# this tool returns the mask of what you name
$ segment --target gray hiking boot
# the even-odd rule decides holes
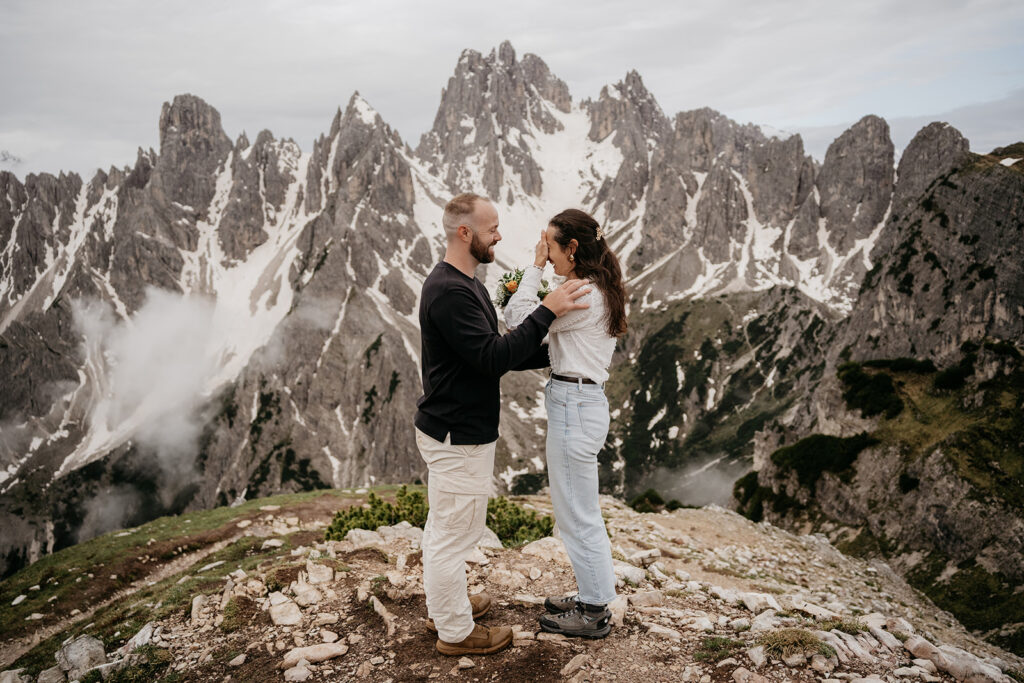
[[[548,613],[557,614],[574,610],[578,602],[578,595],[571,595],[562,597],[546,597],[544,605]]]
[[[579,637],[593,639],[598,639],[606,637],[611,629],[610,620],[612,616],[611,612],[605,608],[594,610],[585,608],[583,604],[577,602],[575,608],[570,611],[542,616],[539,620],[542,630],[570,637]]]

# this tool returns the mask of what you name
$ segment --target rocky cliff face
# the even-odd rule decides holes
[[[934,124],[919,132],[902,159],[889,224],[873,254],[877,264],[866,274],[855,310],[825,334],[823,381],[802,388],[807,398],[760,433],[754,447],[755,472],[737,486],[740,507],[753,516],[827,532],[845,550],[887,556],[914,584],[969,625],[1008,647],[1020,650],[1020,567],[1024,565],[1024,519],[1020,514],[1024,484],[1024,450],[1020,441],[1024,403],[1021,362],[1020,237],[1024,224],[1021,201],[1024,177],[1009,154],[971,155],[961,135],[944,124]]]
[[[966,157],[966,143],[949,127],[930,125],[906,152],[894,177],[892,147],[884,121],[868,116],[838,139],[820,166],[806,155],[798,135],[782,139],[705,109],[667,116],[635,72],[580,103],[534,54],[519,57],[507,42],[487,55],[465,51],[442,95],[434,125],[414,151],[356,93],[307,152],[267,131],[230,141],[215,109],[195,96],[178,96],[160,112],[160,150],[140,150],[134,165],[93,177],[0,174],[0,364],[5,390],[0,398],[0,512],[5,572],[79,539],[167,512],[209,506],[278,491],[411,480],[424,476],[407,425],[419,388],[416,306],[422,280],[441,254],[440,208],[455,191],[474,190],[495,198],[504,234],[496,266],[479,270],[486,282],[529,259],[538,232],[554,212],[577,205],[599,217],[629,276],[634,333],[622,345],[612,389],[620,411],[604,462],[607,486],[625,493],[661,468],[725,457],[727,479],[748,461],[752,433],[808,433],[821,416],[798,407],[800,392],[829,391],[839,354],[821,350],[875,343],[882,354],[937,347],[950,352],[977,333],[1006,339],[1020,333],[1014,260],[972,269],[964,254],[981,262],[995,253],[985,234],[1009,245],[1019,222],[1019,170],[988,158]],[[541,372],[507,377],[498,469],[505,485],[542,474]],[[919,325],[921,306],[939,307],[946,272],[956,299],[933,328]],[[905,252],[913,280],[897,269]]]

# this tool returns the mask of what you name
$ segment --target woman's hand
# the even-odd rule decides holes
[[[535,248],[535,266],[542,268],[547,264],[549,251],[546,239],[546,231],[542,229],[540,239]]]

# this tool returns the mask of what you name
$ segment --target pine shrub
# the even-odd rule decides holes
[[[425,524],[429,508],[424,491],[410,490],[403,485],[396,494],[395,504],[385,501],[370,491],[366,505],[352,506],[337,512],[325,533],[325,540],[343,540],[350,529],[362,529],[375,530],[380,526],[391,526],[403,521],[422,528]],[[488,501],[486,522],[506,547],[518,546],[549,535],[553,532],[554,522],[550,516],[538,514],[503,497],[495,497]]]

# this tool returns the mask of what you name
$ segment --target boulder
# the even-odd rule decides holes
[[[667,639],[676,641],[682,638],[681,634],[677,631],[673,629],[665,627],[655,623],[642,622],[647,629],[647,633]]]
[[[303,647],[294,648],[287,653],[281,663],[280,668],[286,669],[294,667],[299,664],[300,660],[304,660],[308,663],[317,663],[344,655],[348,650],[348,646],[340,642],[324,643]]]
[[[290,682],[295,681],[305,681],[311,676],[311,671],[305,667],[300,666],[287,669],[284,673],[285,680]]]
[[[772,595],[764,593],[752,593],[743,593],[739,596],[740,600],[747,609],[756,614],[760,613],[767,609],[772,609],[777,611],[781,611],[781,607]]]
[[[768,679],[743,667],[740,667],[733,671],[732,678],[735,683],[768,683]]]
[[[422,543],[423,531],[421,528],[413,526],[407,521],[404,520],[393,526],[381,526],[377,528],[377,534],[386,541],[390,541],[398,539],[404,539],[418,544]]]
[[[528,555],[551,562],[567,565],[570,563],[566,550],[562,541],[553,537],[545,537],[524,546],[521,550],[523,554]]]
[[[269,613],[274,624],[280,626],[287,626],[300,624],[302,620],[302,612],[296,603],[282,593],[278,592],[272,592],[269,597],[270,603]]]
[[[334,580],[334,571],[331,567],[312,562],[311,560],[307,560],[306,565],[307,579],[308,583],[314,585],[328,583]]]
[[[378,532],[362,529],[351,529],[346,533],[345,540],[350,542],[357,548],[359,548],[376,545],[384,545],[384,539]]]
[[[67,680],[62,669],[61,669],[59,665],[41,671],[35,683],[63,683]]]
[[[624,595],[617,595],[615,599],[607,606],[612,615],[611,623],[615,626],[620,627],[623,625],[624,618],[628,604],[628,598]]]
[[[656,607],[664,604],[664,596],[661,591],[655,590],[635,593],[629,596],[629,603],[635,606]]]
[[[57,663],[61,669],[67,673],[69,681],[80,678],[89,670],[106,663],[106,657],[103,646],[102,641],[90,635],[82,635],[60,648],[55,655]]]
[[[503,548],[503,544],[494,531],[487,527],[485,527],[481,535],[480,539],[477,543],[477,547],[482,548],[501,549]]]
[[[646,570],[618,560],[613,560],[613,570],[617,578],[621,579],[633,585],[638,586],[646,579]]]
[[[1004,680],[1002,672],[996,667],[983,661],[976,656],[960,648],[949,645],[943,645],[938,648],[942,660],[935,662],[939,669],[944,670],[959,681],[971,680],[975,683],[981,683],[990,681],[994,683]]]

